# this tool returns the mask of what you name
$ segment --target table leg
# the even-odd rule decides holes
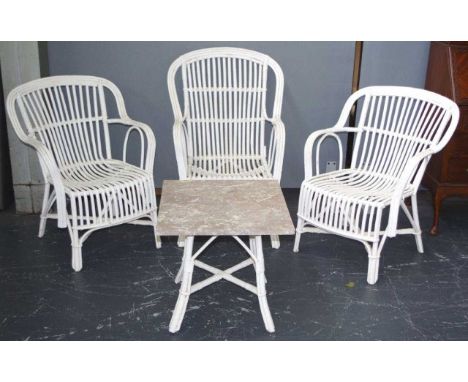
[[[273,333],[275,330],[274,324],[271,315],[268,305],[266,294],[266,289],[265,285],[266,283],[264,262],[262,244],[262,236],[255,236],[253,244],[251,240],[251,248],[253,248],[256,261],[256,266],[255,266],[257,285],[257,291],[261,313],[264,321],[265,327],[268,332]]]
[[[184,247],[185,239],[185,237],[183,236],[178,236],[177,243],[178,247]]]
[[[182,278],[183,268],[184,262],[182,261],[177,274],[175,278],[175,283],[177,284],[181,282]]]
[[[249,236],[249,246],[251,251],[255,256],[256,250],[256,241],[255,236],[251,236],[250,238]],[[267,283],[267,279],[265,275],[264,274],[265,284]],[[256,264],[254,263],[253,265],[256,271]]]
[[[172,333],[179,331],[185,314],[190,294],[191,285],[194,263],[192,256],[194,236],[188,236],[185,238],[184,249],[184,253],[182,263],[182,280],[177,302],[173,313],[169,327],[169,331]]]

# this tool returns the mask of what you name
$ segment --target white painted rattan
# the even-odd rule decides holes
[[[264,179],[272,178],[280,181],[285,147],[285,129],[281,117],[281,112],[284,82],[282,70],[275,60],[265,54],[245,49],[222,47],[194,51],[183,55],[173,62],[168,72],[168,88],[175,120],[173,128],[173,134],[179,175],[179,179]],[[275,76],[275,94],[271,118],[267,114],[267,85],[269,68]],[[176,76],[180,68],[182,85],[183,108],[179,102],[176,84]],[[272,236],[272,246],[279,248],[279,239]],[[266,132],[265,125],[272,126]]]
[[[189,236],[185,238],[183,261],[175,280],[176,283],[181,283],[181,286],[178,297],[169,326],[169,331],[172,333],[179,331],[185,314],[190,295],[214,283],[224,279],[257,295],[262,316],[266,330],[272,334],[275,330],[274,323],[268,306],[265,283],[266,284],[265,270],[261,236],[249,236],[249,247],[239,236],[232,236],[242,247],[246,251],[250,258],[239,263],[225,270],[221,270],[198,260],[198,258],[202,253],[218,236],[213,236],[200,247],[200,249],[193,254],[193,250],[194,236]],[[232,274],[251,265],[254,267],[256,274],[256,285],[251,284],[236,277]],[[192,277],[195,267],[202,269],[212,274],[211,276],[192,285]]]
[[[153,177],[153,167],[156,143],[153,132],[147,125],[130,119],[127,114],[121,92],[114,84],[105,79],[88,76],[56,76],[28,82],[12,90],[7,98],[7,109],[14,128],[20,140],[34,148],[37,152],[45,181],[44,197],[38,237],[43,237],[47,218],[57,218],[59,228],[68,228],[72,244],[72,267],[76,272],[82,269],[81,246],[94,230],[125,223],[151,225],[155,227],[157,219],[157,209]],[[129,125],[123,145],[123,161],[112,158],[109,124]],[[141,152],[139,167],[125,162],[129,136],[136,131],[140,139]],[[105,99],[107,91],[114,97],[119,117],[114,119],[108,118]],[[54,203],[58,213],[50,213]],[[160,247],[159,237],[155,236],[156,246]]]
[[[453,134],[459,120],[459,110],[456,104],[443,96],[424,90],[405,87],[375,86],[359,90],[348,99],[337,123],[334,127],[312,133],[307,140],[304,151],[305,179],[301,186],[294,251],[298,252],[301,233],[307,232],[332,233],[362,242],[368,252],[369,260],[367,282],[373,284],[377,281],[380,255],[386,238],[402,234],[414,234],[418,251],[423,251],[416,196],[421,179],[431,155],[441,150],[447,143]],[[339,170],[327,173],[319,174],[320,145],[327,138],[335,138],[339,149]],[[343,169],[343,150],[339,133],[355,133],[355,144],[350,168]],[[352,106],[358,102],[362,105],[357,128],[345,127]],[[398,217],[400,206],[411,224],[411,228],[397,229]],[[389,214],[387,226],[383,229],[381,224],[386,208]],[[411,212],[403,201],[411,197]],[[314,150],[315,154],[315,175],[313,167]]]

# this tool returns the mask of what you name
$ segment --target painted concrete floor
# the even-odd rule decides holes
[[[122,226],[94,233],[84,245],[84,269],[77,274],[70,268],[70,250],[68,233],[49,223],[44,239],[37,239],[38,217],[15,215],[12,211],[0,212],[0,340],[329,340],[468,340],[468,205],[465,201],[451,200],[444,203],[439,236],[433,238],[427,234],[432,217],[429,193],[420,194],[420,211],[424,235],[425,255],[418,254],[413,237],[401,236],[390,240],[385,244],[378,283],[372,286],[366,284],[367,256],[360,243],[330,235],[303,235],[300,254],[292,254],[293,237],[282,237],[280,250],[272,250],[268,240],[264,238],[268,298],[276,328],[276,334],[268,334],[264,328],[256,297],[243,289],[224,281],[214,284],[191,297],[181,331],[176,335],[168,333],[168,326],[179,288],[173,281],[181,260],[182,250],[176,246],[175,238],[164,238],[162,250],[155,250],[150,227]],[[226,269],[247,256],[234,239],[225,238],[213,243],[202,257],[204,262]],[[284,190],[294,222],[298,196],[298,190]],[[238,273],[248,281],[254,282],[254,272],[247,269]],[[203,271],[197,270],[195,280],[204,277]]]

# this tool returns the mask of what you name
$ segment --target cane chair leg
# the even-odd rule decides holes
[[[274,325],[269,308],[266,296],[266,290],[265,286],[266,282],[264,271],[265,272],[263,253],[262,246],[262,240],[261,236],[255,236],[255,244],[254,248],[255,250],[256,264],[255,269],[256,273],[257,289],[258,298],[261,312],[265,326],[266,330],[272,334],[275,330]]]
[[[370,285],[374,285],[377,282],[378,278],[379,262],[380,258],[369,257],[368,264],[368,270],[367,281]]]
[[[367,245],[365,246],[368,251],[368,267],[367,282],[372,285],[376,283],[378,279],[379,273],[379,265],[381,252],[387,236],[383,236],[379,241],[373,242],[371,246]]]
[[[72,264],[71,264],[74,271],[79,272],[82,268],[82,244],[79,237],[78,232],[77,230],[71,230],[70,235],[71,235],[72,259]]]
[[[194,265],[194,262],[192,258],[192,252],[194,236],[188,236],[185,241],[183,261],[182,280],[178,298],[170,323],[169,327],[169,331],[172,333],[179,331],[183,319],[186,311],[187,306],[190,293],[191,283]]]
[[[40,218],[40,222],[38,236],[40,238],[42,238],[45,232],[47,218],[49,203],[50,187],[50,183],[45,183],[42,207]]]
[[[41,215],[40,222],[38,236],[40,238],[42,238],[44,236],[45,232],[47,217],[42,217]]]
[[[158,236],[155,232],[155,244],[157,249],[160,249],[162,245],[161,242],[160,236]]]
[[[415,234],[415,238],[417,249],[419,253],[424,253],[424,251],[422,239],[422,234],[420,226],[417,201],[417,196],[415,193],[411,198],[411,206],[412,214],[414,222],[414,228],[416,232]]]
[[[82,246],[72,246],[72,268],[75,270],[73,271],[79,272],[82,268]]]
[[[299,252],[299,248],[300,240],[302,232],[304,225],[304,221],[302,218],[298,217],[297,225],[296,230],[294,245],[293,250],[295,253]]]

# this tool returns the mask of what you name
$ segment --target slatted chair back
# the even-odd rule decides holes
[[[213,48],[191,52],[180,57],[171,65],[168,75],[168,84],[171,101],[176,120],[184,120],[184,127],[187,155],[192,158],[202,158],[216,162],[217,158],[224,157],[265,156],[265,121],[267,117],[267,84],[269,67],[275,75],[276,89],[271,118],[280,117],[284,82],[281,68],[273,59],[266,55],[245,49],[231,48]],[[176,74],[180,68],[182,79],[183,107],[178,100],[176,82]]]
[[[59,169],[63,170],[72,165],[80,163],[87,163],[110,158],[111,154],[105,97],[105,89],[111,90],[116,99],[117,107],[125,113],[122,96],[119,90],[109,81],[99,78],[88,76],[57,76],[49,78],[45,78],[30,82],[15,89],[9,98],[11,103],[9,109],[14,129],[21,140],[32,138],[40,141],[49,149],[53,156]]]
[[[425,90],[401,87],[378,86],[365,88],[354,94],[353,100],[362,99],[362,106],[358,126],[358,130],[352,160],[351,168],[375,174],[380,174],[383,180],[396,181],[401,176],[409,160],[429,148],[436,152],[448,142],[457,124],[448,125],[455,113],[453,103],[446,98],[439,95]],[[415,173],[411,183],[418,185],[429,157]]]

